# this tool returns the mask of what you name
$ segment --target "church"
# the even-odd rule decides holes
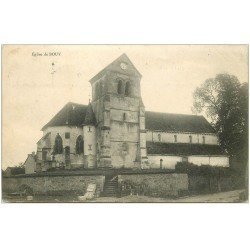
[[[62,167],[68,169],[87,168],[121,168],[132,169],[165,168],[174,169],[177,162],[188,162],[198,165],[208,165],[222,167],[229,167],[229,155],[220,147],[218,137],[213,128],[203,116],[152,112],[146,111],[141,96],[141,75],[126,54],[122,55],[89,80],[92,88],[92,100],[86,105],[68,102],[42,129],[43,137],[37,142],[36,165],[35,171],[46,171],[50,168]]]

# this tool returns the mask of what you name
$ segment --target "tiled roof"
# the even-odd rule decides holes
[[[86,113],[84,121],[84,125],[94,125],[96,124],[96,120],[95,115],[93,111],[91,103],[89,103],[88,107],[87,105]]]
[[[218,145],[197,144],[176,143],[171,143],[151,142],[146,142],[147,148],[147,153],[150,154],[159,154],[178,155],[182,156],[189,155],[226,155],[225,151]]]
[[[182,132],[205,133],[215,133],[213,128],[203,116],[190,115],[176,114],[160,113],[156,112],[146,111],[145,114],[145,119],[146,129],[151,130],[159,130],[169,132]],[[43,130],[48,127],[53,126],[61,126],[65,125],[72,126],[81,126],[84,124],[96,124],[96,119],[90,103],[89,106],[75,103],[69,102],[41,129]]]
[[[82,126],[85,120],[87,105],[85,105],[69,102],[41,129],[43,130],[47,128],[47,127],[60,126],[66,125],[67,126]]]
[[[157,130],[169,132],[183,132],[204,133],[215,133],[214,129],[213,128],[203,116],[192,115],[178,114],[163,113],[147,111],[146,113],[145,111],[145,121],[146,129],[151,130]]]

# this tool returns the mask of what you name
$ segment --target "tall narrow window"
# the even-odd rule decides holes
[[[103,82],[98,83],[100,84],[99,89],[99,95],[102,96],[104,92],[104,86]]]
[[[47,160],[47,150],[46,149],[42,149],[42,160],[45,161]]]
[[[54,154],[62,154],[63,150],[62,138],[61,137],[58,133],[55,139],[54,150]]]
[[[80,154],[84,153],[84,143],[83,138],[80,134],[77,138],[76,143],[76,154]]]
[[[126,113],[123,113],[123,121],[126,121]]]
[[[88,132],[92,132],[91,129],[90,125],[88,128]]]
[[[70,139],[70,134],[71,133],[67,132],[65,134],[65,139]]]
[[[118,82],[117,93],[119,94],[123,94],[123,83],[120,79]]]
[[[161,141],[161,134],[158,134],[158,141]]]
[[[126,83],[125,90],[125,94],[126,96],[130,96],[131,94],[131,84],[128,80]]]
[[[98,155],[100,151],[99,148],[99,144],[97,142],[96,146],[97,154]]]
[[[205,136],[202,137],[203,141],[203,144],[205,144]]]
[[[192,143],[192,136],[190,134],[189,138],[189,142]]]
[[[95,94],[95,98],[98,99],[100,95],[100,83],[98,83],[100,82],[96,83],[96,89]]]
[[[160,167],[162,170],[162,164],[163,166],[162,162],[163,164],[163,159],[160,159]]]
[[[174,135],[174,142],[177,143],[177,135]]]

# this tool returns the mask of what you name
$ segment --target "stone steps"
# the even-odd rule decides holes
[[[102,196],[104,197],[117,196],[118,188],[118,176],[114,176],[110,177],[106,177],[105,180]]]

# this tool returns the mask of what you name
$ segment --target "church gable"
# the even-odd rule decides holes
[[[141,74],[139,72],[135,67],[126,54],[123,54],[102,70],[90,80],[90,83],[92,83],[96,81],[102,77],[106,72],[111,71],[109,72],[114,72],[130,76],[136,76],[140,78],[141,78]]]

